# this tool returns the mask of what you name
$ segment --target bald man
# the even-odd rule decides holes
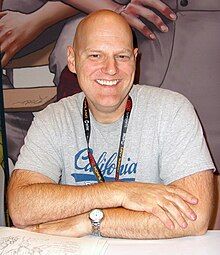
[[[124,238],[138,238],[142,239],[165,238],[204,234],[207,230],[212,208],[213,178],[213,164],[205,142],[200,124],[192,106],[186,98],[177,93],[162,89],[147,86],[133,85],[138,50],[133,46],[131,29],[123,17],[111,11],[98,11],[86,17],[78,26],[73,45],[68,47],[68,66],[71,72],[76,73],[82,92],[50,105],[36,116],[29,130],[10,181],[8,192],[8,203],[10,215],[15,226],[42,233],[79,237],[91,234],[101,236]]]

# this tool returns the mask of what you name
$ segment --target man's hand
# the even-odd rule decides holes
[[[1,51],[4,55],[1,62],[3,67],[6,66],[10,59],[21,49],[36,38],[42,31],[40,24],[37,19],[31,14],[24,14],[19,12],[9,11],[0,12],[0,41]]]
[[[196,220],[197,217],[194,211],[190,208],[189,204],[195,205],[199,202],[195,197],[182,189],[169,185],[168,186],[156,184],[134,183],[121,183],[124,196],[121,206],[127,209],[138,211],[144,211],[152,214],[159,218],[164,224],[167,228],[172,229],[174,228],[174,221],[176,221],[181,228],[187,228],[187,223],[184,217],[186,217],[191,220]]]
[[[25,228],[24,229],[29,231],[46,234],[63,236],[78,237],[82,237],[91,234],[92,230],[90,221],[87,213],[79,215],[72,217],[67,218],[60,220],[54,221],[40,224],[29,226]]]
[[[140,31],[142,34],[150,39],[156,39],[156,37],[154,33],[141,21],[140,17],[144,18],[154,24],[159,30],[163,32],[167,32],[168,28],[161,18],[153,11],[149,8],[152,8],[158,11],[162,14],[167,18],[171,20],[175,20],[176,16],[174,12],[165,4],[162,1],[158,0],[131,0],[130,3],[125,6],[119,8],[118,11],[128,22],[132,27]]]

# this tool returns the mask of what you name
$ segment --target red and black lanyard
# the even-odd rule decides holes
[[[85,133],[87,144],[87,148],[89,161],[98,182],[105,182],[105,180],[102,173],[97,164],[90,149],[89,148],[89,143],[91,128],[89,110],[88,103],[85,97],[83,104],[83,120]],[[115,176],[115,181],[118,181],[119,179],[120,165],[121,167],[122,158],[124,150],[124,146],[127,129],[131,111],[132,107],[132,100],[130,96],[129,96],[127,100],[126,108],[125,109],[123,121],[122,126],[121,135],[118,152],[117,162]]]

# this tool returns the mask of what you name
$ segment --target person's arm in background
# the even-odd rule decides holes
[[[211,171],[202,171],[174,182],[166,187],[173,187],[177,189],[180,188],[189,192],[198,198],[198,203],[189,205],[196,214],[197,218],[195,216],[191,211],[192,218],[186,216],[183,212],[179,213],[180,208],[171,209],[175,205],[168,200],[164,200],[164,203],[159,206],[153,206],[150,213],[140,211],[128,210],[124,208],[114,208],[104,209],[104,218],[101,224],[101,235],[108,237],[144,239],[154,239],[179,237],[193,235],[201,235],[207,232],[213,204],[213,175]],[[83,214],[68,218],[42,224],[38,227],[34,226],[30,226],[26,228],[28,230],[55,235],[59,235],[79,237],[91,234],[91,224],[89,218],[88,213],[83,213]],[[138,194],[134,189],[132,192],[132,186],[136,186],[130,183],[130,187],[125,193],[124,202],[135,197],[141,197],[141,190],[144,191],[144,183]],[[167,226],[161,222],[162,215],[155,216],[156,212],[161,210],[161,206],[174,224],[169,226],[169,221]],[[178,221],[174,220],[170,212],[175,213],[176,210]],[[180,199],[172,193],[173,198],[177,200]],[[161,201],[155,196],[153,201]],[[184,226],[180,226],[180,222],[187,224]],[[182,217],[186,220],[184,221],[178,218]],[[138,199],[141,205],[141,199]],[[108,200],[110,202],[110,195]],[[151,196],[152,192],[148,195]],[[99,198],[97,195],[97,201]],[[134,210],[136,205],[134,204]]]
[[[152,10],[152,8],[158,11],[165,17],[172,21],[176,19],[175,13],[165,4],[159,0],[132,0],[126,5],[122,5],[115,2],[111,0],[104,0],[106,1],[98,0],[83,0],[85,1],[77,0],[63,0],[61,1],[72,6],[86,13],[89,13],[97,10],[104,9],[108,9],[116,12],[122,15],[132,27],[138,30],[145,36],[150,39],[156,39],[155,34],[142,22],[140,18],[141,17],[149,21],[155,25],[159,30],[163,32],[167,32],[168,28],[161,18]]]
[[[16,53],[42,33],[46,29],[52,25],[62,20],[72,16],[78,13],[78,11],[71,7],[61,2],[48,2],[35,12],[28,14],[12,11],[0,11],[0,43],[1,51],[4,55],[1,62],[3,67],[6,66],[9,61]]]
[[[2,8],[3,0],[0,0],[0,10],[2,10]]]

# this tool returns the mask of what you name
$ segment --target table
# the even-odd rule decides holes
[[[63,255],[61,254],[70,255],[137,255],[191,255],[215,255],[220,254],[220,230],[208,231],[204,236],[185,237],[181,238],[154,240],[137,240],[119,239],[95,237],[87,237],[79,238],[63,237],[40,234],[17,229],[14,228],[0,227],[0,255],[11,254],[18,254],[53,255]]]
[[[167,255],[215,255],[220,254],[220,230],[213,231],[208,231],[205,235],[201,236],[186,237],[180,238],[169,239],[153,240],[134,240],[110,239],[109,243],[110,243],[105,254],[106,255]]]

